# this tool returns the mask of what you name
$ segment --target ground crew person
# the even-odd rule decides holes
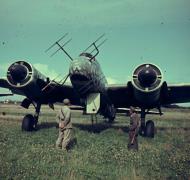
[[[129,150],[133,149],[138,151],[138,141],[137,136],[138,138],[138,132],[139,128],[140,118],[136,112],[135,113],[135,108],[131,106],[129,111],[130,117],[129,135],[129,139],[128,148]]]
[[[71,115],[71,111],[69,107],[70,103],[69,99],[64,99],[63,102],[64,105],[61,108],[57,116],[56,120],[59,125],[59,134],[58,138],[56,142],[56,148],[62,148],[62,149],[67,151],[68,149],[68,144],[70,143],[72,136],[72,128]]]

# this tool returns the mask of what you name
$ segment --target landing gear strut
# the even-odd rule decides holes
[[[93,128],[94,124],[94,119],[95,117],[95,122],[97,125],[97,118],[96,114],[91,114],[91,124]]]
[[[114,122],[116,114],[116,111],[113,105],[108,105],[107,108],[107,113],[108,123],[110,123],[110,124]]]
[[[143,136],[150,137],[148,138],[153,138],[155,133],[155,129],[154,122],[152,120],[148,120],[145,124],[145,118],[146,114],[145,109],[141,109],[141,125],[139,130],[139,134]]]
[[[147,137],[149,137],[153,138],[154,136],[155,129],[154,124],[155,123],[151,120],[148,120],[146,123],[146,129],[145,133]]]
[[[31,131],[37,129],[38,118],[40,113],[41,105],[42,104],[37,103],[37,105],[33,107],[35,107],[35,113],[34,115],[30,114],[25,115],[22,122],[22,130],[25,131]]]

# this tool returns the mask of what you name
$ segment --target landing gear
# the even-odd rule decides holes
[[[116,111],[113,105],[109,105],[108,107],[107,105],[107,113],[108,123],[110,123],[110,124],[114,122],[116,114]]]
[[[115,117],[111,117],[109,118],[108,119],[108,123],[110,123],[110,124],[114,122]]]
[[[91,114],[91,123],[93,128],[94,124],[94,119],[96,124],[97,124],[97,118],[96,114]]]
[[[139,130],[139,134],[146,137],[153,138],[154,138],[155,130],[154,122],[152,120],[148,120],[145,125],[145,118],[146,112],[145,114],[145,109],[141,109],[141,125]]]
[[[145,131],[146,137],[154,138],[154,134],[155,130],[154,123],[152,120],[148,120],[146,123],[146,127]]]
[[[139,134],[143,136],[145,136],[146,131],[145,133],[146,128],[145,119],[146,112],[145,114],[145,109],[141,109],[141,125],[139,129]]]
[[[34,106],[36,110],[34,116],[32,114],[28,114],[25,116],[24,117],[22,123],[22,130],[25,131],[29,131],[36,130],[37,128],[38,119],[41,107],[41,104],[36,104],[38,105]]]
[[[29,114],[25,115],[27,116],[24,116],[22,123],[22,130],[27,131],[32,131],[34,126],[34,119],[33,115]]]

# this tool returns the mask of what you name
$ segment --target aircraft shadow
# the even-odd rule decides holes
[[[90,132],[95,133],[100,133],[105,130],[108,129],[113,129],[120,130],[127,133],[129,131],[128,127],[120,126],[116,126],[112,124],[104,123],[97,123],[93,125],[91,124],[87,124],[73,123],[73,126],[80,129],[81,130]],[[58,124],[55,122],[43,122],[39,124],[38,125],[38,129],[46,129],[54,127],[58,128]]]
[[[58,128],[58,124],[55,122],[43,122],[39,124],[38,125],[38,129],[46,129],[54,127]]]
[[[90,124],[85,124],[73,123],[73,126],[79,128],[81,130],[90,132],[95,133],[100,133],[105,130],[108,129],[113,129],[120,130],[124,132],[128,132],[129,130],[129,128],[128,127],[118,126],[114,126],[111,124],[100,123],[92,125]]]
[[[93,125],[91,124],[85,124],[77,123],[73,123],[73,126],[80,129],[80,130],[87,131],[93,133],[98,133],[96,134],[103,132],[105,130],[109,129],[113,129],[127,133],[129,132],[129,127],[127,126],[121,126],[117,125],[117,123],[112,124],[104,123],[97,123]],[[159,131],[177,130],[179,130],[190,131],[190,128],[188,127],[156,127],[156,132]],[[38,129],[46,129],[54,127],[58,128],[58,124],[55,122],[43,122],[39,124],[38,125]]]
[[[96,133],[98,134],[108,129],[113,129],[126,133],[130,132],[129,131],[129,127],[127,126],[121,126],[118,124],[117,126],[117,123],[110,124],[106,123],[98,123],[91,125],[93,124],[87,124],[73,123],[73,126],[83,131],[87,131],[91,133]],[[190,128],[188,127],[156,127],[155,132],[156,133],[158,132],[156,131],[160,131],[181,130],[179,129],[186,131],[190,131]],[[54,127],[58,128],[58,124],[55,122],[43,122],[38,125],[38,129],[46,129]]]
[[[176,131],[174,130],[179,130],[190,131],[190,127],[156,127],[157,130],[162,131],[173,130]]]

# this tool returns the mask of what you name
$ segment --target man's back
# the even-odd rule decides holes
[[[138,133],[138,129],[139,125],[140,121],[139,123],[140,120],[139,115],[138,117],[138,113],[137,115],[135,112],[131,114],[130,119],[130,130],[133,131],[135,130],[137,134]]]
[[[69,107],[67,106],[62,106],[59,112],[58,116],[59,122],[63,122],[64,124],[64,129],[72,128],[71,117],[71,111]]]

